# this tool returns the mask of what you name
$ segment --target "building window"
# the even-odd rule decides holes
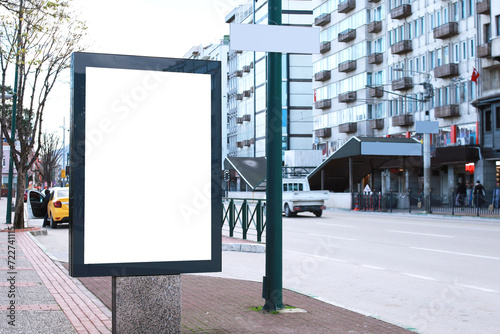
[[[496,33],[496,36],[500,36],[500,15],[499,15],[495,16]]]
[[[425,55],[423,55],[422,58],[422,71],[424,71],[425,73],[426,69],[426,62]]]
[[[490,109],[486,109],[484,113],[484,124],[485,132],[491,132],[492,128],[491,111]]]
[[[448,64],[449,62],[449,47],[447,46],[446,45],[443,49],[443,64]]]
[[[474,10],[475,2],[474,0],[469,0],[469,16],[472,16],[474,14]]]
[[[430,51],[429,55],[430,61],[430,70],[434,69],[435,65],[434,60],[435,62],[435,55],[434,57],[435,52],[434,51]]]
[[[495,127],[496,129],[500,129],[500,107],[496,107],[495,110]]]
[[[462,60],[466,60],[467,58],[467,45],[465,41],[463,42],[462,43]]]
[[[465,0],[460,0],[460,5],[461,15],[461,19],[465,19],[466,15]]]
[[[459,44],[457,43],[458,44],[454,44],[453,48],[454,52],[453,58],[455,63],[458,63],[459,61]]]
[[[470,42],[470,58],[474,58],[475,54],[474,56],[474,39],[471,39]]]
[[[458,22],[459,18],[459,15],[458,2],[454,2],[456,3],[453,3],[453,13],[454,21],[457,22]]]
[[[484,24],[483,28],[484,32],[483,34],[484,38],[484,43],[489,43],[491,39],[491,27],[490,23],[486,23],[488,24]]]

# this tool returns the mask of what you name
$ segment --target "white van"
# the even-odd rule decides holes
[[[286,217],[291,217],[295,216],[300,212],[310,212],[314,213],[316,217],[321,217],[323,209],[326,209],[324,202],[329,199],[329,191],[310,191],[308,180],[304,178],[283,178],[283,200],[282,211]]]

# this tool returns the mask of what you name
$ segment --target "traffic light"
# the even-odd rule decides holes
[[[226,182],[230,180],[230,171],[228,170],[224,170],[224,181],[226,181]]]

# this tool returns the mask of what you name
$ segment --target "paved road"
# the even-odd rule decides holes
[[[497,333],[500,323],[500,219],[459,218],[423,215],[364,213],[328,210],[322,218],[304,217],[284,219],[284,286],[357,311],[408,328],[413,328],[423,333]],[[224,253],[224,276],[260,280],[264,272],[264,256],[256,254],[234,254]],[[249,267],[258,268],[249,275]]]
[[[500,327],[500,220],[471,218],[399,214],[363,213],[340,211],[327,211],[321,219],[305,214],[296,218],[284,218],[284,287],[317,297],[328,302],[408,328],[413,328],[422,333],[496,333]],[[262,281],[265,265],[265,254],[223,252],[223,272],[212,275],[258,281]],[[41,236],[37,239],[52,253],[61,260],[67,260],[67,228],[54,230],[48,228],[48,236]]]

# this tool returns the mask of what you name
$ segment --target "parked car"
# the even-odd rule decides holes
[[[69,188],[52,188],[50,195],[50,199],[46,210],[43,206],[43,202],[45,197],[44,193],[34,190],[29,190],[27,195],[28,199],[27,203],[28,215],[29,218],[44,218],[47,212],[48,212],[50,226],[53,228],[57,228],[60,223],[69,223]]]
[[[47,208],[48,212],[49,222],[52,228],[57,228],[58,223],[69,223],[69,188],[53,188],[53,189],[50,195],[51,196]]]

